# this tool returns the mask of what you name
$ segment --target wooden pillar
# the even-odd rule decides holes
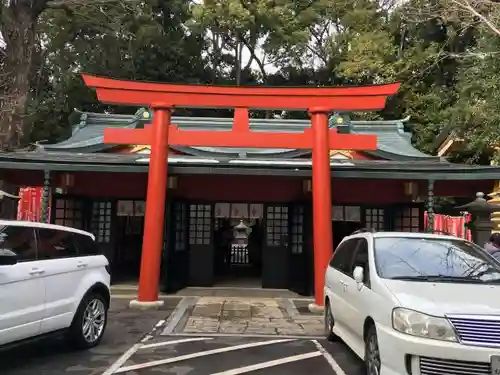
[[[328,110],[320,108],[310,109],[313,135],[312,164],[312,187],[313,209],[313,231],[315,302],[316,306],[323,306],[324,302],[323,292],[326,269],[333,250],[332,229],[331,179],[329,149]]]
[[[425,228],[427,232],[432,233],[434,232],[434,223],[435,219],[434,214],[434,180],[428,180],[428,187],[427,208],[427,228]]]
[[[49,170],[45,170],[47,171],[44,171],[44,178],[42,195],[41,216],[41,221],[45,223],[50,223],[49,208],[50,204],[51,192],[51,174]]]
[[[138,298],[139,303],[149,303],[158,301],[161,256],[163,245],[163,239],[167,185],[168,143],[168,132],[170,124],[171,108],[163,104],[156,104],[152,106],[155,114],[153,116],[150,162],[148,177],[145,218],[139,283]]]

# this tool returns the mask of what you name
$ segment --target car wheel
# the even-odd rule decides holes
[[[378,341],[375,326],[372,325],[369,329],[366,336],[365,343],[365,359],[366,375],[379,375],[381,366],[380,353],[378,345]]]
[[[105,299],[102,295],[95,293],[90,293],[83,298],[78,308],[68,333],[67,338],[72,345],[74,347],[78,349],[86,349],[98,345],[102,338],[107,324],[107,319],[108,307]]]
[[[324,328],[326,339],[329,341],[335,341],[337,340],[337,336],[333,333],[334,322],[334,318],[331,309],[329,301],[325,301],[324,312]]]

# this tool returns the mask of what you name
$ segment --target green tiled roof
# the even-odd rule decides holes
[[[453,181],[458,180],[470,181],[476,184],[478,180],[500,180],[500,167],[449,163],[444,161],[415,160],[409,161],[365,160],[331,160],[330,165],[332,176],[339,178],[366,179],[443,180]],[[39,171],[49,170],[65,172],[76,171],[131,173],[147,173],[149,166],[149,155],[105,153],[94,153],[60,152],[39,150],[37,151],[18,151],[0,154],[0,169],[9,169]],[[202,158],[190,156],[169,157],[169,173],[176,175],[182,174],[243,175],[276,176],[311,177],[312,171],[312,162],[310,158],[301,159],[291,158],[255,158],[243,160],[239,158],[227,158],[223,156],[218,158],[210,158],[210,163],[202,163]]]
[[[80,120],[73,128],[72,135],[67,139],[59,143],[44,146],[45,150],[54,151],[77,152],[99,152],[114,146],[103,143],[104,129],[109,127],[126,128],[140,128],[152,120],[146,109],[141,109],[133,115],[123,115],[79,112]],[[378,150],[368,153],[383,159],[408,161],[415,160],[438,160],[439,158],[421,152],[412,146],[410,134],[404,131],[404,123],[407,119],[389,121],[346,121],[350,126],[350,132],[356,134],[373,134],[377,136],[378,142]],[[247,157],[260,157],[264,156],[281,157],[293,157],[307,154],[308,150],[270,149],[237,148],[196,147],[176,147],[176,149],[189,155],[204,156],[224,155],[229,157],[245,155]],[[181,129],[192,130],[229,130],[232,126],[233,118],[197,117],[184,117],[172,116],[172,123],[176,125]],[[251,131],[284,132],[300,132],[311,126],[309,120],[275,119],[250,119],[250,127]],[[335,121],[330,121],[331,126],[335,127]]]

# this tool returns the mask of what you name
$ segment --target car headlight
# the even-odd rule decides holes
[[[394,329],[398,331],[406,334],[420,337],[445,341],[458,342],[457,338],[453,328],[448,320],[444,318],[432,316],[408,309],[400,308],[395,308],[392,313],[392,324]]]

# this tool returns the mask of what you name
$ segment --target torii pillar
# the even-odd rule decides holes
[[[131,301],[131,307],[141,307],[146,308],[160,306],[164,303],[158,299],[160,274],[161,252],[163,245],[163,227],[165,219],[165,211],[168,165],[168,140],[172,107],[163,103],[153,103],[152,108],[155,114],[153,118],[149,173],[148,175],[147,194],[144,227],[150,230],[144,230],[143,239],[143,249],[155,249],[155,251],[144,251],[141,257],[140,274],[138,292],[138,301]]]
[[[377,110],[384,107],[388,96],[397,93],[400,83],[360,87],[307,87],[303,88],[281,87],[231,87],[163,84],[127,81],[83,75],[85,82],[88,86],[96,88],[98,97],[103,102],[109,103],[152,107],[154,112],[153,125],[140,129],[105,129],[104,142],[112,144],[151,144],[151,151],[146,202],[145,223],[139,284],[138,300],[131,301],[131,306],[143,308],[157,307],[162,304],[158,297],[161,256],[163,246],[164,210],[167,190],[168,146],[195,146],[306,149],[312,149],[313,209],[313,228],[315,288],[315,307],[321,307],[324,303],[323,289],[325,273],[332,251],[331,178],[329,153],[330,149],[341,150],[377,150],[377,139],[375,135],[339,134],[328,126],[328,114],[336,110],[347,111]],[[178,129],[174,124],[170,124],[170,115],[174,107],[235,108],[233,131],[187,131]],[[306,129],[301,133],[252,132],[249,128],[248,108],[306,110],[311,114],[312,129]]]
[[[325,273],[333,250],[332,215],[330,158],[329,131],[328,117],[329,113],[328,108],[314,107],[309,110],[311,121],[313,136],[312,161],[312,189],[313,211],[313,239],[314,261],[314,282],[315,300],[314,304],[310,306],[311,311],[320,310],[323,305],[324,299],[324,291]]]

